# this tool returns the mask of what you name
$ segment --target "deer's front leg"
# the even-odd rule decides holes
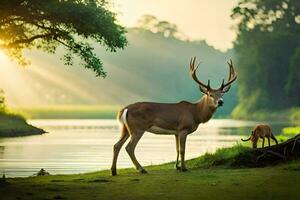
[[[185,148],[187,133],[185,132],[180,132],[178,137],[179,137],[180,154],[181,158],[181,171],[187,171],[187,169],[185,163]]]
[[[179,163],[179,140],[178,135],[175,135],[176,149],[176,154],[177,152],[175,167],[177,170],[180,170]]]

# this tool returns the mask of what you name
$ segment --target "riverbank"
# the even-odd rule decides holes
[[[22,116],[14,114],[0,113],[0,137],[14,137],[19,136],[36,135],[45,133],[45,131],[44,130],[33,126],[27,123],[25,119]]]
[[[139,199],[181,199],[220,199],[224,200],[229,199],[299,199],[300,197],[298,186],[300,183],[300,161],[297,160],[271,167],[259,168],[239,168],[230,166],[237,154],[250,152],[248,147],[235,146],[237,147],[227,148],[218,151],[214,154],[207,154],[198,158],[192,159],[187,162],[190,171],[186,172],[179,172],[175,170],[172,163],[145,167],[149,174],[141,175],[133,169],[121,169],[118,176],[112,178],[109,171],[103,171],[85,174],[45,176],[37,177],[7,179],[1,182],[0,193],[4,199],[90,199],[128,199],[132,200]]]
[[[296,122],[300,122],[300,108],[297,107],[293,108],[286,109],[273,111],[267,110],[260,110],[252,112],[245,111],[242,107],[237,106],[232,113],[232,117],[235,119],[246,120],[265,121],[285,121]]]
[[[121,107],[117,105],[107,105],[109,106],[103,105],[55,105],[57,106],[24,107],[20,107],[12,108],[12,110],[22,114],[27,118],[34,119],[116,119],[117,114]]]

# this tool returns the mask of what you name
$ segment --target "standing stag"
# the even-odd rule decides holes
[[[122,125],[121,136],[119,140],[113,147],[113,160],[111,170],[112,175],[117,175],[116,165],[119,152],[122,146],[130,136],[130,140],[126,147],[126,150],[137,170],[141,173],[147,173],[137,160],[134,153],[136,145],[143,135],[145,131],[157,134],[162,134],[175,135],[177,156],[175,168],[182,171],[186,171],[185,158],[185,147],[187,135],[195,131],[200,123],[205,123],[210,119],[218,107],[223,105],[222,97],[224,93],[228,92],[232,83],[236,80],[237,76],[233,67],[232,61],[228,62],[229,70],[229,77],[227,83],[224,83],[224,79],[219,89],[211,89],[209,79],[207,85],[198,80],[196,75],[196,71],[199,65],[195,66],[196,56],[190,60],[190,74],[194,81],[198,83],[200,90],[204,94],[198,103],[192,103],[184,101],[178,103],[172,104],[145,102],[140,102],[129,105],[122,109],[118,114],[118,118]],[[179,166],[179,152],[181,159],[181,166]]]

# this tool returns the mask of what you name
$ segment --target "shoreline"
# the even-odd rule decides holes
[[[256,168],[238,167],[229,167],[229,163],[234,162],[234,158],[237,154],[250,152],[248,147],[236,146],[222,149],[213,154],[208,154],[186,161],[190,171],[184,172],[180,172],[174,169],[174,162],[159,165],[147,166],[148,174],[140,174],[133,168],[120,169],[117,176],[111,176],[109,170],[104,170],[90,173],[66,175],[51,175],[21,178],[11,178],[1,179],[0,184],[0,194],[5,199],[97,199],[112,199],[110,200],[125,199],[137,200],[140,199],[158,199],[167,200],[172,199],[176,200],[187,199],[195,200],[204,199],[263,199],[272,199],[276,200],[291,199],[299,199],[300,195],[296,186],[300,184],[300,160],[290,161],[272,166]],[[271,180],[266,185],[266,180]]]
[[[46,133],[46,131],[40,128],[34,126],[28,123],[27,122],[22,116],[14,114],[5,114],[1,113],[0,116],[0,138],[9,137],[17,137],[35,135],[40,135]]]
[[[247,120],[270,121],[284,121],[294,123],[300,123],[300,108],[298,107],[291,108],[278,110],[259,110],[251,112],[246,111],[242,109],[241,110],[239,106],[236,106],[231,115],[233,119]]]

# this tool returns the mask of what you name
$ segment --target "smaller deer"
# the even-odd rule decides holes
[[[278,145],[278,142],[273,134],[269,125],[261,124],[262,125],[257,125],[252,132],[249,138],[245,140],[243,139],[240,140],[245,141],[249,141],[249,139],[252,143],[252,147],[255,148],[257,148],[257,143],[260,137],[263,141],[262,144],[262,148],[264,147],[265,137],[268,139],[268,146],[270,146],[270,138],[272,138]]]

